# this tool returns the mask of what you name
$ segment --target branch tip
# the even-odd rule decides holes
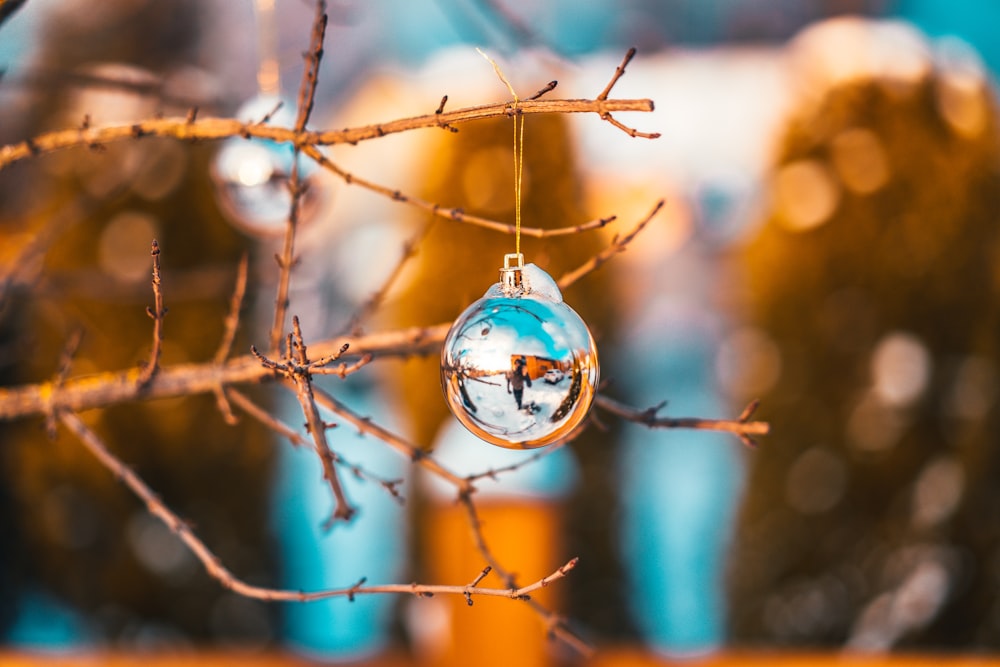
[[[558,80],[553,80],[548,82],[545,86],[527,99],[530,101],[536,100],[556,88],[558,84]]]
[[[756,411],[760,403],[760,399],[753,399],[744,409],[737,420],[744,422],[748,421]]]

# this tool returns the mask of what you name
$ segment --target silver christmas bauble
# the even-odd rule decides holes
[[[212,171],[221,208],[232,223],[251,235],[261,237],[283,235],[290,210],[291,196],[288,187],[288,180],[295,162],[294,150],[290,144],[258,139],[232,137],[224,140],[215,156]],[[295,106],[274,95],[259,95],[245,103],[236,113],[236,119],[249,123],[259,122],[270,114],[269,123],[281,127],[292,127],[296,121]],[[314,188],[307,188],[300,201],[299,222],[307,222],[315,209],[317,193],[313,192]],[[299,158],[299,173],[301,181],[308,181],[318,168],[309,158]]]
[[[557,285],[547,273],[532,264],[523,265],[519,255],[508,255],[501,273],[501,281],[490,288],[483,297],[468,307],[453,324],[444,342],[441,361],[441,380],[447,403],[453,414],[470,431],[491,444],[514,449],[531,449],[554,443],[571,433],[587,415],[595,394],[599,375],[596,346],[587,326],[576,312],[564,303]],[[516,257],[520,265],[509,268],[509,257]]]

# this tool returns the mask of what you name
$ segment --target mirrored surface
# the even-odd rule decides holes
[[[487,442],[507,448],[533,448],[552,443],[567,435],[587,414],[599,380],[596,346],[584,322],[570,307],[543,294],[531,294],[509,297],[497,296],[492,288],[488,295],[471,305],[454,324],[445,341],[442,353],[442,384],[449,407],[463,425]]]

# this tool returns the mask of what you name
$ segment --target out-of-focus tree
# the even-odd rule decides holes
[[[983,72],[946,42],[931,60],[920,46],[903,59],[862,30],[852,51],[837,54],[838,62],[880,64],[889,68],[848,77],[806,95],[788,123],[773,172],[771,212],[757,237],[746,250],[748,315],[753,327],[744,351],[748,357],[780,359],[780,375],[763,400],[776,434],[750,462],[748,488],[737,529],[730,584],[732,634],[737,642],[848,646],[865,649],[1000,646],[997,556],[1000,530],[994,518],[1000,505],[1000,466],[998,389],[1000,274],[997,270],[1000,247],[1000,139],[995,96]]]
[[[7,260],[34,254],[32,269],[14,275],[0,298],[0,384],[11,385],[54,377],[67,341],[82,333],[71,371],[73,375],[131,366],[148,355],[150,323],[144,308],[149,301],[150,242],[155,236],[168,254],[169,334],[162,359],[165,364],[211,359],[220,337],[234,278],[232,269],[247,244],[220,215],[207,171],[213,147],[154,137],[141,143],[71,151],[11,168],[0,177],[0,254]],[[67,436],[47,443],[36,422],[0,422],[0,485],[3,489],[2,577],[9,579],[0,617],[13,620],[20,604],[39,591],[80,611],[87,620],[89,635],[139,643],[184,637],[199,640],[272,636],[270,613],[261,603],[233,600],[234,595],[215,586],[172,534],[122,490],[122,486]],[[95,411],[86,418],[124,458],[199,526],[218,535],[218,553],[261,581],[273,581],[273,558],[266,522],[271,436],[248,421],[228,426],[219,416],[213,396],[201,395]],[[89,119],[92,124],[136,121],[156,113],[184,113],[183,105],[157,94],[168,75],[197,65],[203,17],[197,3],[143,3],[103,2],[93,25],[69,19],[79,15],[71,4],[55,8],[34,61],[35,70],[65,75],[58,85],[30,87],[35,113],[10,121],[26,136]],[[240,480],[238,494],[219,480]]]

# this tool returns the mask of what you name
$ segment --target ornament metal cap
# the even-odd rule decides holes
[[[500,287],[503,294],[508,297],[522,294],[530,291],[527,285],[524,284],[522,272],[524,267],[524,258],[522,253],[510,253],[504,255],[504,267],[500,269]],[[511,266],[512,261],[516,262],[515,266]]]

